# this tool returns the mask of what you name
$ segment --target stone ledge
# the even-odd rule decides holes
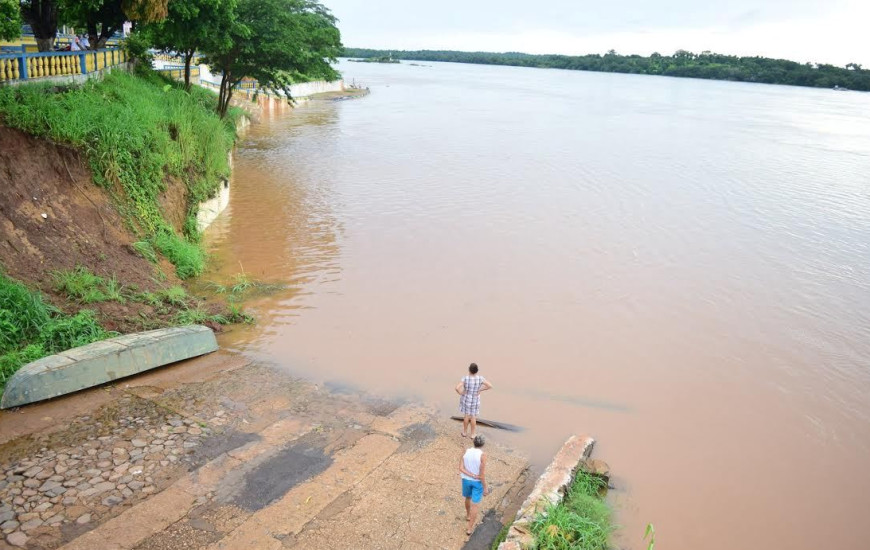
[[[528,547],[533,541],[530,531],[530,527],[536,516],[550,506],[560,503],[568,487],[571,483],[578,468],[591,454],[595,441],[592,437],[572,435],[563,445],[537,482],[518,512],[504,542],[499,545],[499,550],[518,550]]]

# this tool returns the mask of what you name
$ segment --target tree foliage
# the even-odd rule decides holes
[[[290,86],[295,82],[317,79],[335,79],[338,75],[331,65],[341,50],[340,34],[335,25],[336,19],[327,8],[313,0],[238,0],[234,17],[227,21],[214,36],[214,40],[203,49],[210,67],[222,74],[219,95],[218,112],[224,117],[231,100],[234,86],[247,77],[256,79],[261,88],[281,93],[290,98]]]
[[[168,10],[168,0],[58,0],[64,22],[75,27],[84,27],[87,32],[90,45],[93,50],[104,47],[107,40],[120,30],[126,20],[141,23],[146,23],[158,21],[166,17]]]
[[[504,53],[446,51],[393,51],[353,48],[346,48],[343,55],[349,57],[376,57],[391,53],[394,58],[410,60],[436,61],[549,68],[683,77],[830,88],[839,87],[870,92],[870,70],[862,69],[860,65],[851,62],[844,68],[823,64],[803,64],[788,60],[759,57],[742,57],[717,54],[706,51],[699,54],[680,49],[671,56],[655,53],[647,57],[636,55],[621,55],[612,50],[603,55],[595,54],[579,56],[551,55],[536,55],[512,52]]]
[[[143,28],[153,47],[168,53],[177,53],[183,57],[185,68],[185,87],[190,89],[190,67],[193,56],[199,50],[221,50],[227,47],[227,35],[221,30],[232,25],[237,5],[237,0],[174,0],[169,4],[167,17],[162,21],[148,25]]]
[[[0,40],[12,40],[19,37],[21,33],[21,14],[19,6],[19,0],[0,0]]]

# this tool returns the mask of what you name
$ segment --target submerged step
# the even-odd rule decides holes
[[[164,365],[216,351],[218,347],[213,331],[204,325],[182,326],[124,335],[79,347],[29,363],[17,371],[8,381],[0,403],[0,408],[5,409],[48,399],[140,373]]]

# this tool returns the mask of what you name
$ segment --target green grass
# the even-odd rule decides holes
[[[154,247],[162,253],[176,268],[176,273],[181,280],[201,275],[205,268],[205,252],[199,244],[186,240],[170,230],[160,230],[153,238],[152,242]]]
[[[154,248],[152,244],[148,241],[137,241],[132,244],[133,249],[142,257],[153,263],[157,263],[158,259]]]
[[[230,300],[237,299],[249,293],[266,294],[279,291],[285,288],[285,285],[272,283],[266,283],[257,281],[244,273],[234,275],[231,282],[225,285],[212,281],[207,284],[206,288],[217,294],[228,295]]]
[[[499,545],[506,540],[507,535],[510,528],[510,523],[506,524],[508,525],[503,526],[496,537],[493,541],[490,546],[490,550],[498,550]]]
[[[41,294],[30,290],[20,283],[0,273],[0,391],[4,387],[9,377],[23,365],[45,356],[107,338],[114,334],[104,330],[97,321],[95,315],[92,311],[85,309],[72,316],[66,315],[45,302]]]
[[[110,278],[106,279],[96,275],[82,265],[73,270],[52,272],[55,290],[65,294],[70,298],[83,304],[111,301],[126,303],[126,298],[123,294],[123,287],[114,275]]]
[[[235,141],[235,117],[222,120],[213,112],[217,102],[214,93],[197,87],[186,93],[180,85],[151,72],[135,75],[115,71],[100,80],[91,80],[80,86],[58,87],[51,84],[29,84],[16,87],[0,87],[0,116],[4,124],[37,136],[72,145],[84,151],[90,165],[95,183],[107,189],[116,198],[119,209],[130,227],[141,238],[133,247],[148,260],[156,260],[153,249],[157,249],[175,265],[181,278],[191,277],[202,273],[204,255],[197,245],[198,235],[191,223],[185,224],[185,236],[178,235],[162,215],[158,197],[164,190],[167,175],[185,182],[188,193],[188,219],[195,219],[197,204],[215,194],[222,179],[230,175],[227,154]]]
[[[254,318],[250,315],[244,312],[240,307],[230,304],[224,312],[215,314],[209,313],[200,303],[194,307],[185,309],[177,313],[174,319],[174,323],[180,325],[190,325],[197,324],[214,323],[222,325],[235,324],[250,324],[254,323]]]
[[[575,479],[562,502],[548,509],[546,513],[539,516],[532,524],[532,533],[536,538],[536,550],[607,550],[609,537],[614,528],[611,522],[611,510],[602,497],[607,486],[603,479],[580,471],[576,474]]]

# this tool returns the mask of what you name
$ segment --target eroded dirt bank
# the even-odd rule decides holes
[[[0,126],[0,261],[0,266],[7,275],[43,292],[53,304],[69,312],[80,309],[81,305],[69,304],[67,296],[57,292],[53,284],[52,272],[83,267],[104,278],[116,277],[119,282],[138,291],[153,291],[179,283],[172,265],[162,258],[156,265],[135,252],[132,246],[136,239],[126,226],[108,192],[93,184],[91,171],[82,155],[75,149],[31,136],[18,130]],[[159,324],[161,317],[169,317],[147,304],[104,301],[86,305],[95,311],[105,328],[122,332],[141,330],[142,319]],[[159,200],[167,220],[182,221],[186,210],[186,196],[183,184],[167,180],[167,188]]]
[[[0,525],[5,538],[0,547],[91,549],[234,548],[461,548],[466,539],[456,463],[468,440],[459,437],[456,426],[435,418],[431,410],[359,395],[334,393],[233,355],[221,352],[107,386],[14,411],[0,411]],[[495,492],[484,499],[482,512],[511,515],[526,492],[527,460],[499,447],[496,433],[489,432],[490,480]]]

